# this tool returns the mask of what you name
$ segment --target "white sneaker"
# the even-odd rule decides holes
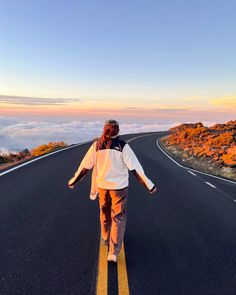
[[[113,262],[117,262],[117,256],[112,254],[108,254],[108,256],[107,260]]]

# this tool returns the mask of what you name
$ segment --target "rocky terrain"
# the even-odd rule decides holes
[[[187,164],[187,165],[200,170],[236,180],[236,120],[230,121],[224,124],[217,124],[211,127],[205,127],[202,123],[182,124],[169,130],[170,134],[162,139],[161,143],[164,149]]]

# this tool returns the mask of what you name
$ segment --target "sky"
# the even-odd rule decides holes
[[[110,1],[106,0],[66,1],[45,0],[37,1],[0,0],[0,120],[1,125],[0,138],[0,146],[8,149],[21,148],[29,143],[33,145],[39,143],[26,136],[21,145],[16,142],[10,144],[9,129],[5,130],[6,126],[16,126],[16,137],[25,130],[25,124],[45,123],[45,129],[48,123],[58,124],[62,122],[95,125],[100,126],[96,133],[102,131],[102,122],[109,117],[120,120],[122,124],[131,126],[129,130],[136,130],[133,124],[150,130],[172,127],[176,123],[202,121],[209,125],[215,122],[224,122],[235,119],[236,109],[236,1],[232,0],[164,0],[130,0]],[[51,140],[56,139],[56,127],[51,125]],[[77,140],[88,137],[92,135],[85,130]],[[43,137],[41,141],[50,139]]]

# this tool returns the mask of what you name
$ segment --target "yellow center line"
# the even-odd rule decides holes
[[[126,263],[124,246],[124,242],[122,245],[122,246],[118,259],[118,263],[117,267],[118,271],[118,294],[121,295],[129,295],[129,290],[128,279]]]
[[[97,286],[97,290],[96,294],[99,295],[107,295],[108,287],[108,266],[107,262],[108,246],[102,244],[100,239],[99,261],[98,272]]]
[[[99,295],[107,295],[108,293],[108,264],[107,260],[108,250],[108,246],[103,245],[100,240],[99,258],[98,273],[97,285],[97,289],[96,294]],[[122,246],[118,259],[117,263],[118,283],[118,294],[121,295],[129,295],[129,290],[128,279],[126,263],[124,246],[123,242]]]

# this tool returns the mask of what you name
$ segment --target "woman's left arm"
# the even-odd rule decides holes
[[[140,163],[135,154],[131,148],[128,144],[126,144],[123,150],[123,160],[127,167],[133,174],[138,180],[138,181],[148,189],[150,193],[155,193],[157,189],[155,185],[153,183],[145,174],[143,168]]]

